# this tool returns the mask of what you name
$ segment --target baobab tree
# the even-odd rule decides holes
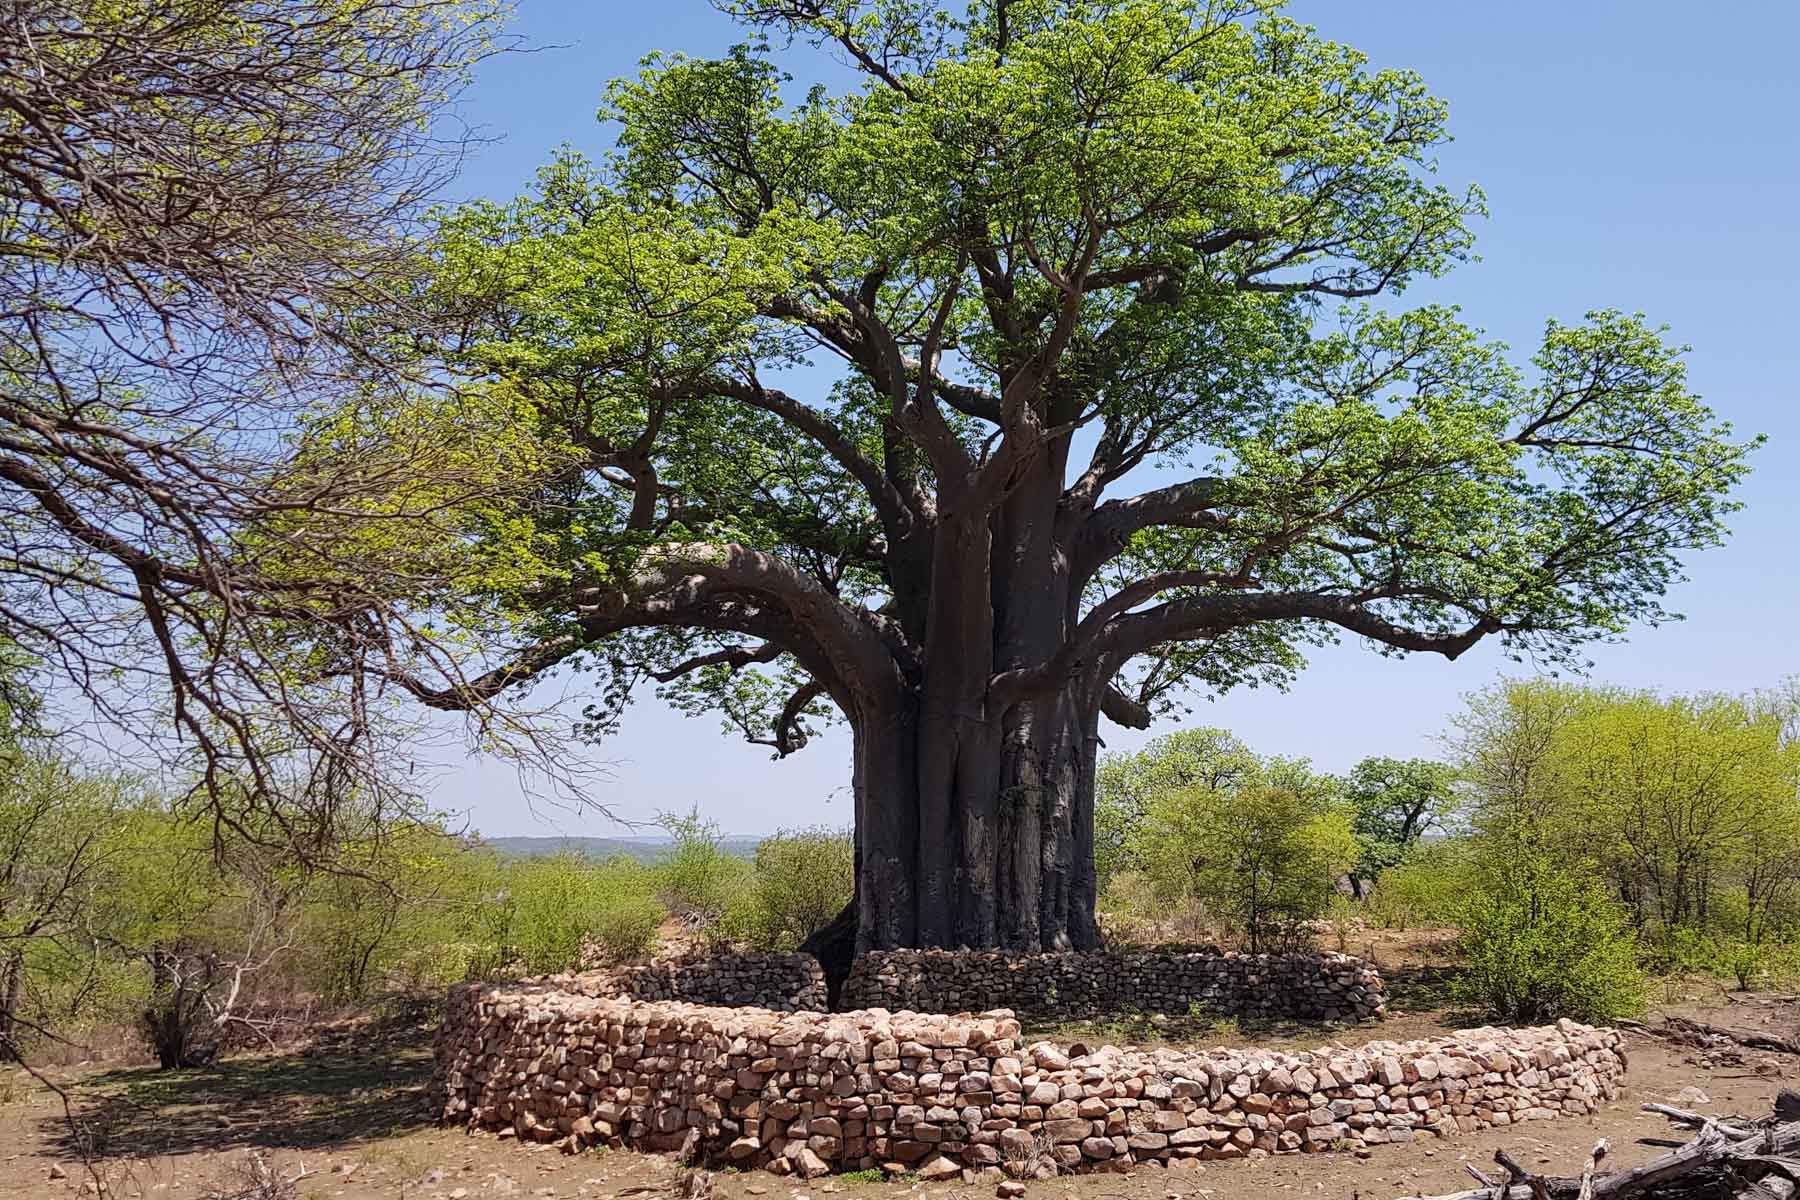
[[[1097,947],[1091,806],[1101,719],[1141,728],[1189,692],[1289,676],[1307,644],[1349,634],[1386,653],[1458,656],[1488,637],[1542,660],[1659,617],[1682,552],[1718,542],[1747,451],[1687,388],[1680,353],[1639,318],[1612,311],[1549,327],[1526,369],[1445,308],[1374,304],[1465,259],[1482,197],[1432,182],[1446,111],[1413,73],[1383,69],[1275,14],[1179,0],[728,0],[756,36],[720,59],[657,57],[606,93],[618,148],[601,163],[560,155],[525,199],[461,210],[444,224],[430,293],[454,335],[433,347],[466,388],[516,403],[567,464],[553,482],[493,525],[521,568],[500,594],[519,622],[490,668],[447,682],[397,673],[428,704],[473,709],[562,666],[597,672],[590,726],[603,731],[639,685],[727,717],[780,756],[802,748],[821,720],[840,715],[853,733],[857,896],[835,930],[843,946]],[[810,45],[861,74],[858,87],[787,97],[769,45]]]

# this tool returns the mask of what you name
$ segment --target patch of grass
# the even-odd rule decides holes
[[[836,1178],[839,1182],[858,1184],[876,1184],[886,1182],[888,1178],[884,1172],[876,1168],[866,1168],[839,1174]]]

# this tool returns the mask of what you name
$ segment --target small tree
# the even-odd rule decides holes
[[[267,1039],[297,999],[284,983],[271,978],[293,951],[298,937],[301,902],[308,885],[307,873],[264,847],[240,839],[216,846],[207,831],[184,821],[163,805],[146,805],[119,829],[126,852],[108,897],[108,909],[94,927],[114,955],[137,961],[147,976],[138,1014],[138,1026],[164,1069],[209,1063],[233,1038]]]
[[[1784,715],[1764,697],[1665,696],[1643,691],[1525,680],[1508,682],[1475,695],[1462,719],[1459,752],[1470,791],[1473,825],[1486,839],[1503,839],[1529,827],[1538,847],[1566,870],[1598,872],[1641,930],[1655,933],[1667,951],[1722,936],[1754,942],[1790,918],[1800,879],[1800,746],[1784,736]]]
[[[1455,768],[1443,763],[1420,759],[1402,760],[1372,756],[1357,763],[1343,785],[1343,792],[1354,813],[1354,827],[1363,851],[1349,877],[1357,898],[1365,898],[1369,886],[1384,872],[1401,863],[1424,835],[1440,829],[1458,805]]]
[[[1182,729],[1153,739],[1133,754],[1109,754],[1100,759],[1096,772],[1095,825],[1095,853],[1097,873],[1103,887],[1116,873],[1129,867],[1132,844],[1157,796],[1196,787],[1217,790],[1239,787],[1247,780],[1260,777],[1263,762],[1232,734],[1219,728]]]
[[[1140,859],[1164,896],[1196,900],[1227,921],[1253,952],[1296,947],[1304,941],[1307,925],[1326,910],[1338,879],[1355,862],[1359,849],[1348,810],[1331,800],[1329,792],[1267,785],[1224,789],[1195,788],[1163,794],[1151,805],[1141,837]]]
[[[86,1002],[102,991],[109,964],[96,951],[94,933],[129,848],[117,829],[140,798],[126,779],[83,772],[42,745],[8,749],[0,758],[0,1061],[20,1057],[27,1037],[59,1037],[92,1016]]]
[[[1560,866],[1527,836],[1490,846],[1480,885],[1459,914],[1468,968],[1456,985],[1457,994],[1509,1022],[1537,1022],[1562,1017],[1604,1022],[1642,1009],[1644,981],[1638,962],[1638,943],[1627,913],[1596,880]]]

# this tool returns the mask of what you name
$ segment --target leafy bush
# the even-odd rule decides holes
[[[1455,924],[1475,882],[1469,855],[1470,846],[1463,840],[1449,840],[1415,846],[1398,865],[1383,871],[1364,906],[1368,919],[1383,928],[1402,930],[1422,926],[1445,926]]]
[[[1726,943],[1721,954],[1722,963],[1741,991],[1749,991],[1766,977],[1774,958],[1773,947],[1763,943],[1753,943],[1739,940]]]
[[[828,925],[850,901],[854,893],[854,844],[850,832],[821,827],[779,832],[758,844],[752,864],[752,879],[732,909],[726,925],[732,937],[758,950],[794,950],[812,934]]]
[[[705,820],[695,810],[685,815],[664,813],[660,823],[672,838],[674,845],[656,865],[657,894],[664,907],[693,930],[717,939],[729,934],[724,918],[741,901],[751,882],[751,864],[726,850],[717,823]]]
[[[1360,849],[1351,827],[1351,815],[1319,781],[1302,776],[1297,766],[1289,766],[1289,784],[1227,790],[1198,787],[1157,796],[1152,802],[1135,840],[1141,848],[1136,855],[1165,901],[1197,903],[1221,919],[1254,953],[1295,948],[1308,942],[1310,924],[1326,910],[1338,881],[1357,859]]]
[[[648,873],[638,864],[631,862],[628,869],[601,876],[602,886],[615,879],[614,888],[592,911],[586,931],[601,961],[611,963],[624,962],[648,956],[656,947],[658,930],[667,913],[654,895]]]
[[[1547,857],[1517,847],[1483,877],[1481,886],[1465,905],[1460,920],[1469,967],[1455,989],[1460,1000],[1480,1004],[1502,1020],[1531,1023],[1564,1017],[1601,1022],[1640,1011],[1644,1003],[1644,977],[1638,963],[1638,943],[1624,908],[1612,901],[1594,880],[1560,869]]]
[[[1364,907],[1348,895],[1338,893],[1331,896],[1322,917],[1331,933],[1337,951],[1343,953],[1348,951],[1350,938],[1365,918]]]
[[[1159,941],[1162,924],[1168,905],[1157,895],[1155,884],[1141,871],[1119,871],[1108,878],[1098,899],[1098,918],[1109,944],[1116,946],[1147,946]]]
[[[581,962],[584,941],[591,939],[607,961],[622,961],[645,954],[655,945],[656,929],[665,915],[655,896],[657,881],[654,871],[624,856],[599,863],[573,853],[527,859],[510,865],[504,876],[504,890],[484,908],[487,947],[482,973],[508,972],[553,973],[575,969]]]

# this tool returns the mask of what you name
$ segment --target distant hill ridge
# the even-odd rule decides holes
[[[537,837],[533,836],[485,837],[481,842],[507,857],[528,858],[568,852],[599,860],[623,855],[643,862],[654,862],[668,852],[675,843],[665,835],[629,837]],[[727,853],[746,858],[752,857],[758,844],[763,840],[763,835],[726,835],[720,840]]]

